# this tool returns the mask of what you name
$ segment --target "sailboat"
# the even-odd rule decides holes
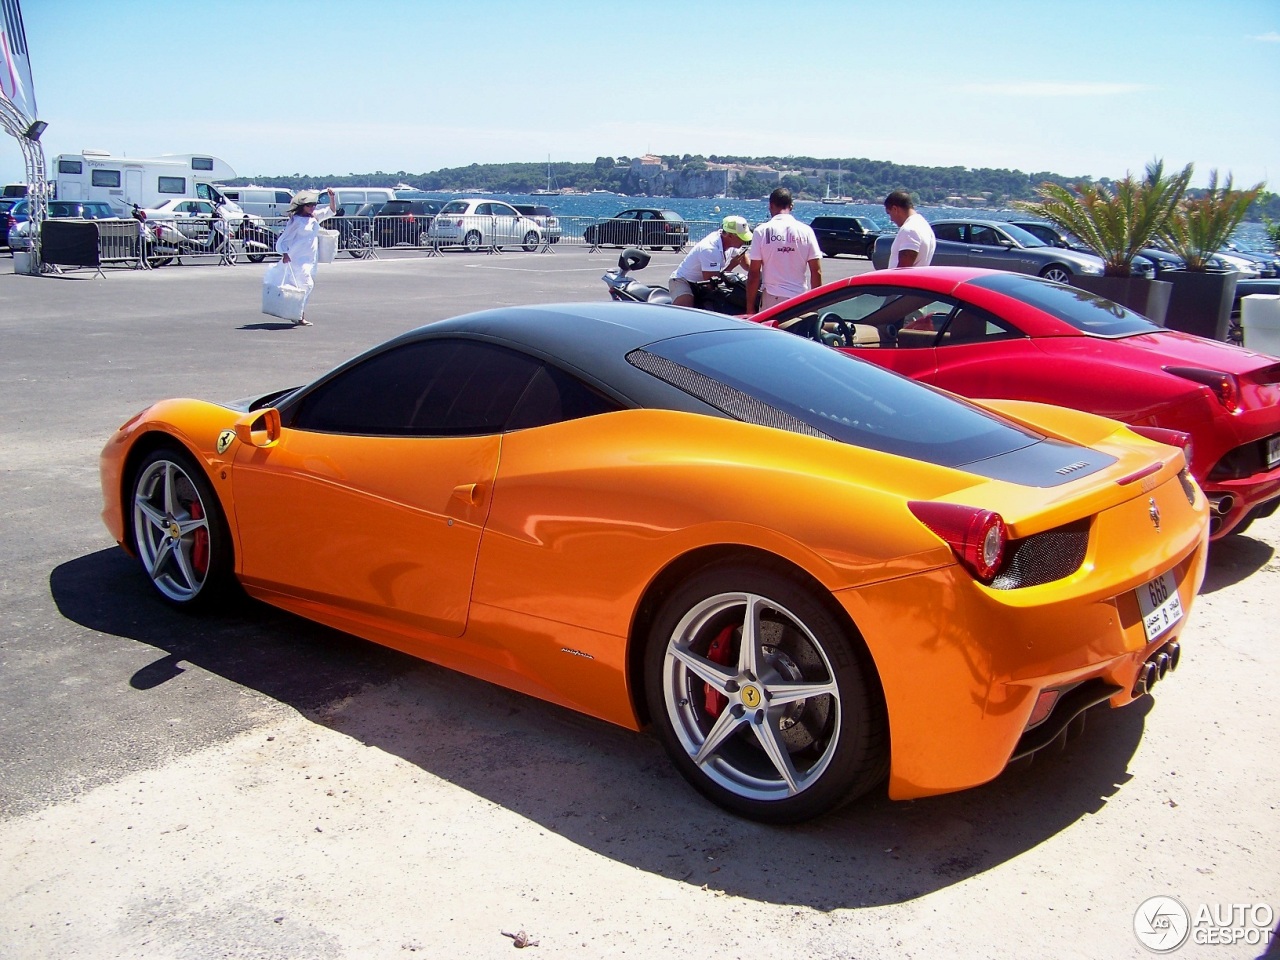
[[[838,176],[837,183],[837,193],[834,197],[831,193],[830,183],[828,179],[825,196],[819,201],[824,204],[841,205],[851,202],[852,198],[841,195],[841,182],[842,172],[838,165],[837,172]]]
[[[553,178],[551,167],[551,160],[549,154],[547,166],[547,185],[545,189],[536,189],[531,192],[530,196],[549,196],[558,195],[559,191],[552,188]]]

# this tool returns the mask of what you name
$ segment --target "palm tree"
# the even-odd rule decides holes
[[[1133,258],[1165,229],[1185,193],[1193,171],[1190,163],[1177,175],[1165,177],[1162,160],[1155,160],[1146,167],[1145,176],[1139,180],[1128,174],[1111,189],[1101,184],[1080,183],[1070,188],[1046,181],[1037,188],[1039,202],[1020,202],[1016,205],[1074,234],[1104,260],[1106,276],[1130,277]]]
[[[1208,261],[1216,251],[1223,248],[1247,213],[1248,209],[1265,187],[1264,181],[1246,190],[1234,190],[1230,173],[1219,189],[1217,170],[1210,172],[1208,188],[1204,193],[1194,198],[1184,198],[1177,206],[1161,233],[1173,251],[1185,261],[1187,271],[1206,272]]]

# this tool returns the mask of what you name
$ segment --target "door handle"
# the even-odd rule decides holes
[[[455,486],[452,496],[457,499],[469,505],[475,505],[479,503],[482,498],[483,492],[481,485],[476,483],[468,483]]]

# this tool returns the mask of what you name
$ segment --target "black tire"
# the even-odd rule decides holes
[[[264,261],[266,257],[266,253],[251,253],[247,255],[249,261],[255,263],[259,263]]]
[[[150,267],[155,268],[163,267],[172,263],[173,259],[172,257],[149,257],[147,262]]]
[[[1040,271],[1040,277],[1051,281],[1069,285],[1073,276],[1072,272],[1069,268],[1061,264],[1055,263],[1047,266]]]
[[[463,245],[468,252],[475,252],[480,249],[482,242],[481,234],[474,230],[467,233],[464,238]]]
[[[141,462],[131,480],[126,511],[130,518],[133,549],[153,586],[166,601],[180,608],[199,609],[226,595],[234,585],[231,537],[221,505],[201,466],[186,451],[168,445],[152,452]]]
[[[526,233],[523,239],[522,246],[524,251],[529,252],[536,250],[540,242],[538,232],[530,230]]]
[[[888,747],[885,715],[873,665],[860,640],[851,634],[833,604],[780,567],[741,564],[706,568],[690,577],[663,603],[646,641],[644,684],[649,713],[659,737],[679,772],[708,799],[739,815],[766,823],[793,823],[819,816],[869,791],[887,771]],[[785,701],[789,684],[827,689]],[[741,641],[749,608],[757,642],[744,647]],[[696,758],[710,741],[712,748],[700,764]]]

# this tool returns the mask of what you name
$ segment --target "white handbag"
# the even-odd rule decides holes
[[[296,322],[302,319],[306,296],[306,290],[298,282],[291,265],[278,263],[268,269],[264,277],[262,300],[262,312],[267,315]]]
[[[335,230],[322,228],[318,232],[318,251],[317,255],[319,263],[333,263],[336,257],[338,248],[339,231]]]

